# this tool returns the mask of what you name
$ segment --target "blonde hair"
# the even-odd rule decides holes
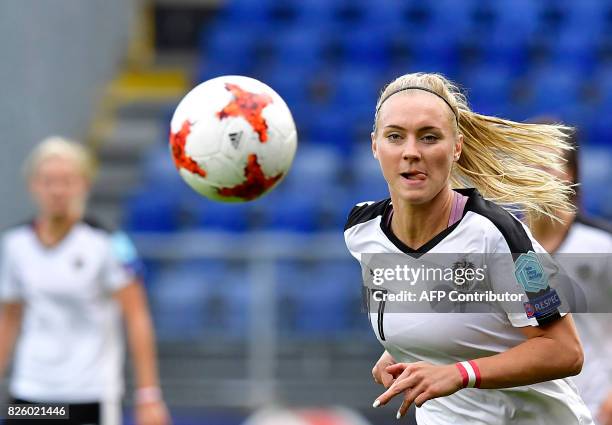
[[[34,174],[42,162],[50,158],[55,157],[67,158],[73,160],[80,170],[83,175],[88,181],[92,181],[95,176],[96,168],[95,162],[89,150],[81,144],[75,141],[59,136],[52,136],[41,141],[31,152],[28,156],[24,164],[24,173],[27,178],[31,178]]]
[[[568,141],[573,129],[567,126],[556,124],[521,123],[491,116],[481,115],[470,110],[465,96],[456,85],[440,74],[430,73],[413,73],[398,77],[383,89],[376,106],[374,129],[375,133],[381,105],[389,96],[402,89],[421,88],[431,92],[446,101],[454,114],[453,120],[455,128],[463,137],[462,152],[451,173],[451,186],[456,187],[474,186],[486,198],[515,210],[520,209],[531,219],[543,214],[557,220],[554,211],[574,211],[570,198],[574,192],[571,185],[558,179],[544,170],[546,168],[559,170],[563,165],[565,151],[573,149]]]

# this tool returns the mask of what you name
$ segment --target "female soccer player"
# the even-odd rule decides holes
[[[545,216],[540,216],[531,223],[533,234],[539,242],[549,253],[558,254],[558,261],[574,279],[585,287],[597,290],[602,296],[612,293],[612,286],[610,282],[612,274],[612,264],[599,254],[612,254],[612,234],[608,225],[587,219],[574,211],[555,211],[555,215],[560,221],[553,220]],[[612,425],[612,361],[608,344],[612,342],[609,334],[610,314],[574,314],[578,331],[584,346],[584,365],[581,373],[574,378],[580,394],[600,425]],[[548,170],[555,176],[574,185],[579,182],[578,167],[578,144],[573,136],[570,141],[574,149],[562,153],[565,161],[560,171]],[[579,196],[575,196],[574,202],[579,212]]]
[[[119,424],[121,419],[123,345],[120,313],[123,313],[136,374],[136,420],[139,425],[164,425],[169,423],[169,416],[160,392],[155,356],[154,337],[144,291],[136,275],[129,270],[119,252],[130,253],[125,238],[117,237],[83,217],[87,195],[91,184],[93,165],[86,150],[77,143],[55,137],[45,140],[33,150],[25,165],[29,187],[38,208],[37,217],[30,223],[18,226],[6,232],[2,240],[0,283],[0,376],[3,376],[14,347],[15,351],[10,389],[14,403],[64,403],[70,405],[68,424]],[[8,417],[6,423],[30,423],[21,419]],[[46,423],[41,418],[33,423]]]
[[[379,202],[358,204],[350,213],[345,228],[345,238],[349,252],[360,261],[366,253],[403,253],[415,257],[431,253],[511,253],[519,264],[521,254],[544,251],[524,225],[511,214],[488,199],[548,214],[554,209],[569,210],[571,188],[540,169],[545,164],[554,163],[555,154],[540,151],[542,146],[554,149],[566,149],[565,128],[546,125],[523,124],[473,113],[457,87],[440,75],[418,73],[401,76],[387,86],[378,100],[372,137],[372,151],[389,186],[390,198]],[[413,402],[418,407],[416,415],[418,424],[591,424],[591,416],[568,377],[580,372],[583,360],[582,349],[571,316],[552,309],[540,317],[532,311],[477,314],[379,314],[369,314],[375,331],[385,350],[373,370],[374,379],[389,388],[374,401],[374,407],[383,406],[399,394],[404,398],[396,417],[402,417]],[[467,184],[473,188],[453,189]]]

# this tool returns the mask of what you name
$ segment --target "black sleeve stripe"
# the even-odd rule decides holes
[[[349,213],[344,229],[345,231],[358,224],[366,222],[375,218],[378,216],[383,214],[387,206],[390,202],[390,198],[372,203],[356,205]]]
[[[612,236],[612,224],[608,222],[603,220],[585,216],[580,214],[576,216],[575,222],[583,224],[587,226],[595,228],[602,231],[606,232]]]

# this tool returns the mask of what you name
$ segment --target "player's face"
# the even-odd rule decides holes
[[[453,162],[461,150],[462,136],[456,133],[453,113],[444,101],[429,93],[416,90],[411,90],[406,92],[395,94],[385,101],[380,109],[376,132],[372,134],[372,147],[374,155],[378,160],[392,196],[414,204],[421,204],[432,200],[443,188],[448,186]]]
[[[30,181],[30,190],[34,199],[43,215],[55,218],[66,217],[78,212],[84,203],[88,192],[89,185],[81,170],[73,159],[58,157],[51,157],[42,161],[32,175]]]

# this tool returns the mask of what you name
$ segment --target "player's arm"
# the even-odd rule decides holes
[[[388,367],[386,371],[394,376],[395,381],[387,391],[377,398],[374,406],[383,405],[397,395],[404,392],[404,400],[397,416],[403,416],[412,402],[418,407],[428,400],[449,395],[467,386],[491,389],[517,387],[579,374],[583,363],[583,353],[581,344],[571,315],[567,315],[553,322],[542,326],[520,328],[527,339],[520,344],[502,353],[487,357],[472,360],[464,366],[456,364],[442,365],[433,365],[425,362],[411,363],[399,363]]]
[[[16,340],[20,330],[23,310],[22,303],[14,302],[5,302],[0,304],[0,380],[4,377]]]
[[[141,283],[136,278],[133,282],[115,292],[114,296],[121,307],[126,326],[129,347],[135,372],[135,377],[137,389],[136,402],[139,408],[137,412],[137,424],[152,424],[159,425],[169,423],[168,414],[162,400],[161,395],[156,357],[155,340],[152,322],[147,303],[145,291]]]
[[[581,343],[571,315],[567,315],[551,323],[541,326],[527,326],[520,329],[527,338],[526,341],[502,353],[489,357],[480,358],[475,361],[481,373],[481,379],[480,388],[504,388],[530,384],[577,375],[581,371],[584,358]]]

